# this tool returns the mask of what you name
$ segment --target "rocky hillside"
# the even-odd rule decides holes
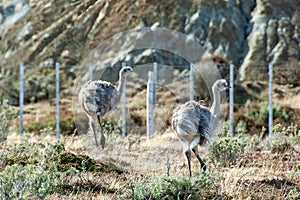
[[[56,60],[62,64],[62,73],[66,82],[62,87],[66,88],[77,75],[74,71],[82,63],[92,49],[114,35],[125,31],[147,27],[162,27],[178,31],[200,43],[206,50],[213,54],[221,55],[239,68],[242,79],[247,80],[265,79],[267,75],[267,63],[273,62],[275,67],[275,81],[282,84],[300,84],[296,82],[300,74],[299,68],[300,50],[300,0],[293,0],[281,2],[276,0],[247,0],[243,1],[233,0],[226,1],[222,0],[200,1],[184,0],[122,0],[118,1],[108,0],[88,0],[84,1],[74,0],[69,1],[59,0],[42,0],[38,1],[21,1],[23,6],[31,5],[29,11],[14,24],[7,25],[1,33],[0,48],[0,70],[1,96],[9,97],[14,105],[18,103],[18,84],[11,84],[12,76],[17,81],[18,73],[18,64],[23,61],[28,69],[26,81],[28,91],[37,91],[34,99],[50,98],[53,91],[53,67]],[[120,66],[121,62],[125,60],[131,64],[141,64],[153,61],[153,52],[146,49],[129,52],[129,57],[122,57],[107,61],[104,65],[111,66]],[[176,66],[186,64],[186,60],[170,53],[157,50],[155,56],[156,61],[165,64]],[[28,103],[32,95],[28,95],[24,97]],[[122,42],[134,49],[134,44],[126,44],[126,40]],[[106,52],[112,56],[118,52]],[[3,14],[6,7],[2,5],[1,9]],[[191,49],[190,54],[196,54]]]

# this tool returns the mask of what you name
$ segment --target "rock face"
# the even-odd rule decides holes
[[[268,1],[257,1],[257,4],[252,14],[252,19],[253,27],[248,39],[249,50],[240,68],[242,79],[252,80],[263,79],[269,75],[266,74],[268,63],[273,63],[274,67],[274,77],[285,76],[289,77],[292,84],[296,84],[295,81],[296,76],[299,77],[299,70],[296,72],[300,65],[299,61],[300,59],[300,10],[298,9],[300,5],[300,1],[295,1],[279,2],[275,0]],[[277,82],[284,84],[290,83],[289,81],[278,78]]]
[[[70,1],[58,0],[42,0],[38,1],[23,1],[25,6],[30,5],[31,7],[27,14],[11,26],[7,26],[1,33],[0,48],[0,84],[2,88],[1,97],[11,98],[11,102],[18,103],[18,84],[11,84],[11,78],[18,79],[18,64],[24,61],[27,71],[28,80],[35,80],[28,84],[28,91],[39,89],[42,83],[50,83],[43,87],[44,92],[35,99],[48,98],[53,92],[53,87],[47,86],[54,81],[48,78],[53,76],[51,70],[57,60],[61,63],[61,71],[66,77],[62,87],[66,88],[77,75],[74,71],[96,46],[116,34],[130,30],[145,27],[163,27],[177,31],[197,41],[210,53],[220,55],[232,62],[239,68],[242,79],[249,80],[265,79],[267,75],[267,64],[273,61],[275,72],[275,81],[282,84],[295,83],[300,74],[299,70],[300,48],[300,17],[300,0],[293,0],[281,2],[274,0],[245,0],[241,1],[235,0],[213,0],[209,1],[171,0],[160,1],[156,0],[124,0],[116,1],[90,0],[86,1],[74,0]],[[128,52],[126,56],[107,61],[104,65],[111,66],[120,66],[123,60],[133,65],[152,62],[154,59],[162,64],[177,66],[188,65],[187,61],[175,54],[158,50],[140,49],[135,51]],[[128,41],[124,40],[124,46],[129,46],[134,50],[134,44],[128,44]],[[36,94],[32,93],[24,98],[28,100]],[[117,51],[107,51],[107,54],[116,55]],[[37,76],[36,70],[47,76]],[[195,54],[200,52],[193,52],[191,47],[190,54]],[[7,85],[10,85],[8,93]]]
[[[185,34],[191,35],[205,47],[211,53],[223,55],[233,62],[236,66],[240,66],[242,60],[248,52],[248,45],[245,40],[251,29],[250,18],[251,20],[251,11],[255,5],[255,1],[249,0],[245,1],[240,1],[240,3],[236,3],[235,1],[204,1],[199,4],[196,12],[191,15],[185,28]]]

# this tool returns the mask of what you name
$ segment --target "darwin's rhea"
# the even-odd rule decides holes
[[[195,154],[200,163],[203,170],[206,170],[206,165],[201,158],[199,154],[197,146],[202,144],[206,141],[210,141],[214,131],[217,126],[216,116],[219,111],[220,105],[220,93],[228,88],[228,85],[225,79],[220,79],[215,82],[212,87],[213,97],[213,101],[211,109],[206,108],[208,107],[203,106],[202,102],[197,102],[192,100],[185,103],[181,105],[174,109],[172,119],[172,127],[181,141],[183,145],[183,152],[187,159],[188,163],[189,175],[192,176],[191,167],[191,150]]]
[[[120,100],[123,90],[126,78],[128,74],[132,71],[132,67],[123,67],[119,73],[119,80],[117,88],[113,86],[110,82],[100,80],[90,81],[86,82],[82,87],[79,93],[79,101],[85,113],[89,120],[89,125],[95,138],[96,145],[98,146],[98,143],[96,135],[95,123],[95,119],[97,119],[100,127],[100,143],[103,149],[104,148],[105,142],[105,137],[102,131],[101,122],[101,118],[110,111],[116,109]]]

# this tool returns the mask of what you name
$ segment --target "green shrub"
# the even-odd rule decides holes
[[[117,135],[121,134],[122,131],[120,127],[117,122],[110,120],[103,120],[102,125],[102,127],[103,131],[109,134],[117,134]]]
[[[32,132],[38,134],[42,134],[45,132],[46,134],[56,129],[56,117],[54,116],[52,117],[39,122],[29,124],[23,128],[27,132]],[[72,116],[62,116],[60,119],[60,130],[63,135],[69,135],[73,133],[76,127]]]
[[[130,198],[137,200],[148,199],[202,199],[208,195],[205,190],[212,186],[214,182],[214,180],[210,174],[201,170],[196,176],[191,178],[183,176],[175,175],[168,177],[153,177],[148,184],[143,183],[139,182],[134,184],[131,191],[129,193]]]
[[[18,144],[8,147],[4,150],[0,152],[0,161],[8,165],[20,164],[24,165],[31,164],[42,165],[40,166],[48,167],[50,166],[54,163],[52,159],[57,157],[65,151],[64,144],[61,142],[57,142],[53,144],[49,144],[45,145],[41,143],[29,143],[17,145]]]
[[[265,122],[269,121],[268,120],[269,112],[269,106],[268,101],[255,102],[248,100],[247,99],[245,106],[245,116],[249,117],[250,118]],[[284,120],[288,120],[289,118],[289,117],[285,109],[280,106],[281,105],[276,104],[272,104],[273,116],[282,118]]]
[[[15,165],[7,166],[0,174],[0,199],[37,199],[35,198],[43,199],[49,194],[53,192],[58,187],[59,183],[59,175],[55,169],[45,171],[41,166],[30,165],[22,166],[17,164],[13,164]]]
[[[11,125],[13,119],[17,117],[17,111],[13,108],[15,107],[10,106],[7,101],[3,101],[2,104],[0,101],[0,142],[6,140],[9,129],[9,128]]]
[[[217,131],[217,136],[220,137],[225,137],[230,136],[229,122],[224,122],[221,129],[219,129],[218,133]]]
[[[127,171],[113,162],[98,162],[86,155],[80,154],[76,154],[66,151],[63,142],[59,141],[52,144],[33,143],[19,144],[8,146],[4,149],[0,149],[0,161],[1,167],[5,167],[3,171],[0,174],[0,199],[44,199],[47,195],[52,193],[75,194],[86,191],[98,193],[101,191],[114,193],[116,190],[104,187],[100,182],[95,179],[94,175],[105,173],[111,173],[121,174]]]
[[[293,149],[294,144],[300,141],[300,132],[297,126],[298,125],[291,125],[287,127],[284,127],[280,124],[275,124],[277,125],[273,126],[273,134],[268,142],[266,146],[270,149],[272,153],[283,153],[288,150]]]
[[[229,167],[227,166],[235,165],[238,157],[244,152],[244,149],[246,145],[245,141],[241,140],[240,138],[234,137],[224,137],[217,140],[213,141],[211,145],[209,146],[210,158],[213,163],[217,165],[224,166]]]
[[[296,164],[296,168],[299,172],[300,170],[300,163]]]
[[[247,133],[247,125],[245,121],[242,120],[238,121],[238,122],[235,129],[238,135],[245,134]]]

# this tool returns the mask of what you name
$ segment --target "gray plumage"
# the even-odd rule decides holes
[[[172,123],[172,127],[181,141],[183,145],[183,151],[187,159],[188,163],[189,172],[190,176],[192,176],[190,160],[191,160],[191,150],[195,154],[200,163],[203,170],[206,170],[206,165],[202,160],[199,154],[197,146],[202,144],[206,141],[210,141],[212,137],[217,126],[216,116],[219,110],[220,104],[220,93],[229,87],[225,79],[220,79],[215,82],[212,87],[213,95],[214,100],[211,109],[204,106],[202,101],[197,102],[193,100],[187,102],[179,106],[173,110]]]
[[[105,137],[102,131],[101,123],[101,119],[104,115],[117,108],[122,94],[126,78],[128,74],[132,71],[132,67],[123,67],[119,73],[119,80],[117,88],[109,82],[100,80],[90,81],[86,82],[81,88],[79,92],[79,101],[85,113],[89,120],[89,125],[95,138],[96,145],[98,146],[98,143],[96,135],[95,123],[95,119],[97,119],[100,127],[100,143],[103,149],[104,148],[105,142]]]

